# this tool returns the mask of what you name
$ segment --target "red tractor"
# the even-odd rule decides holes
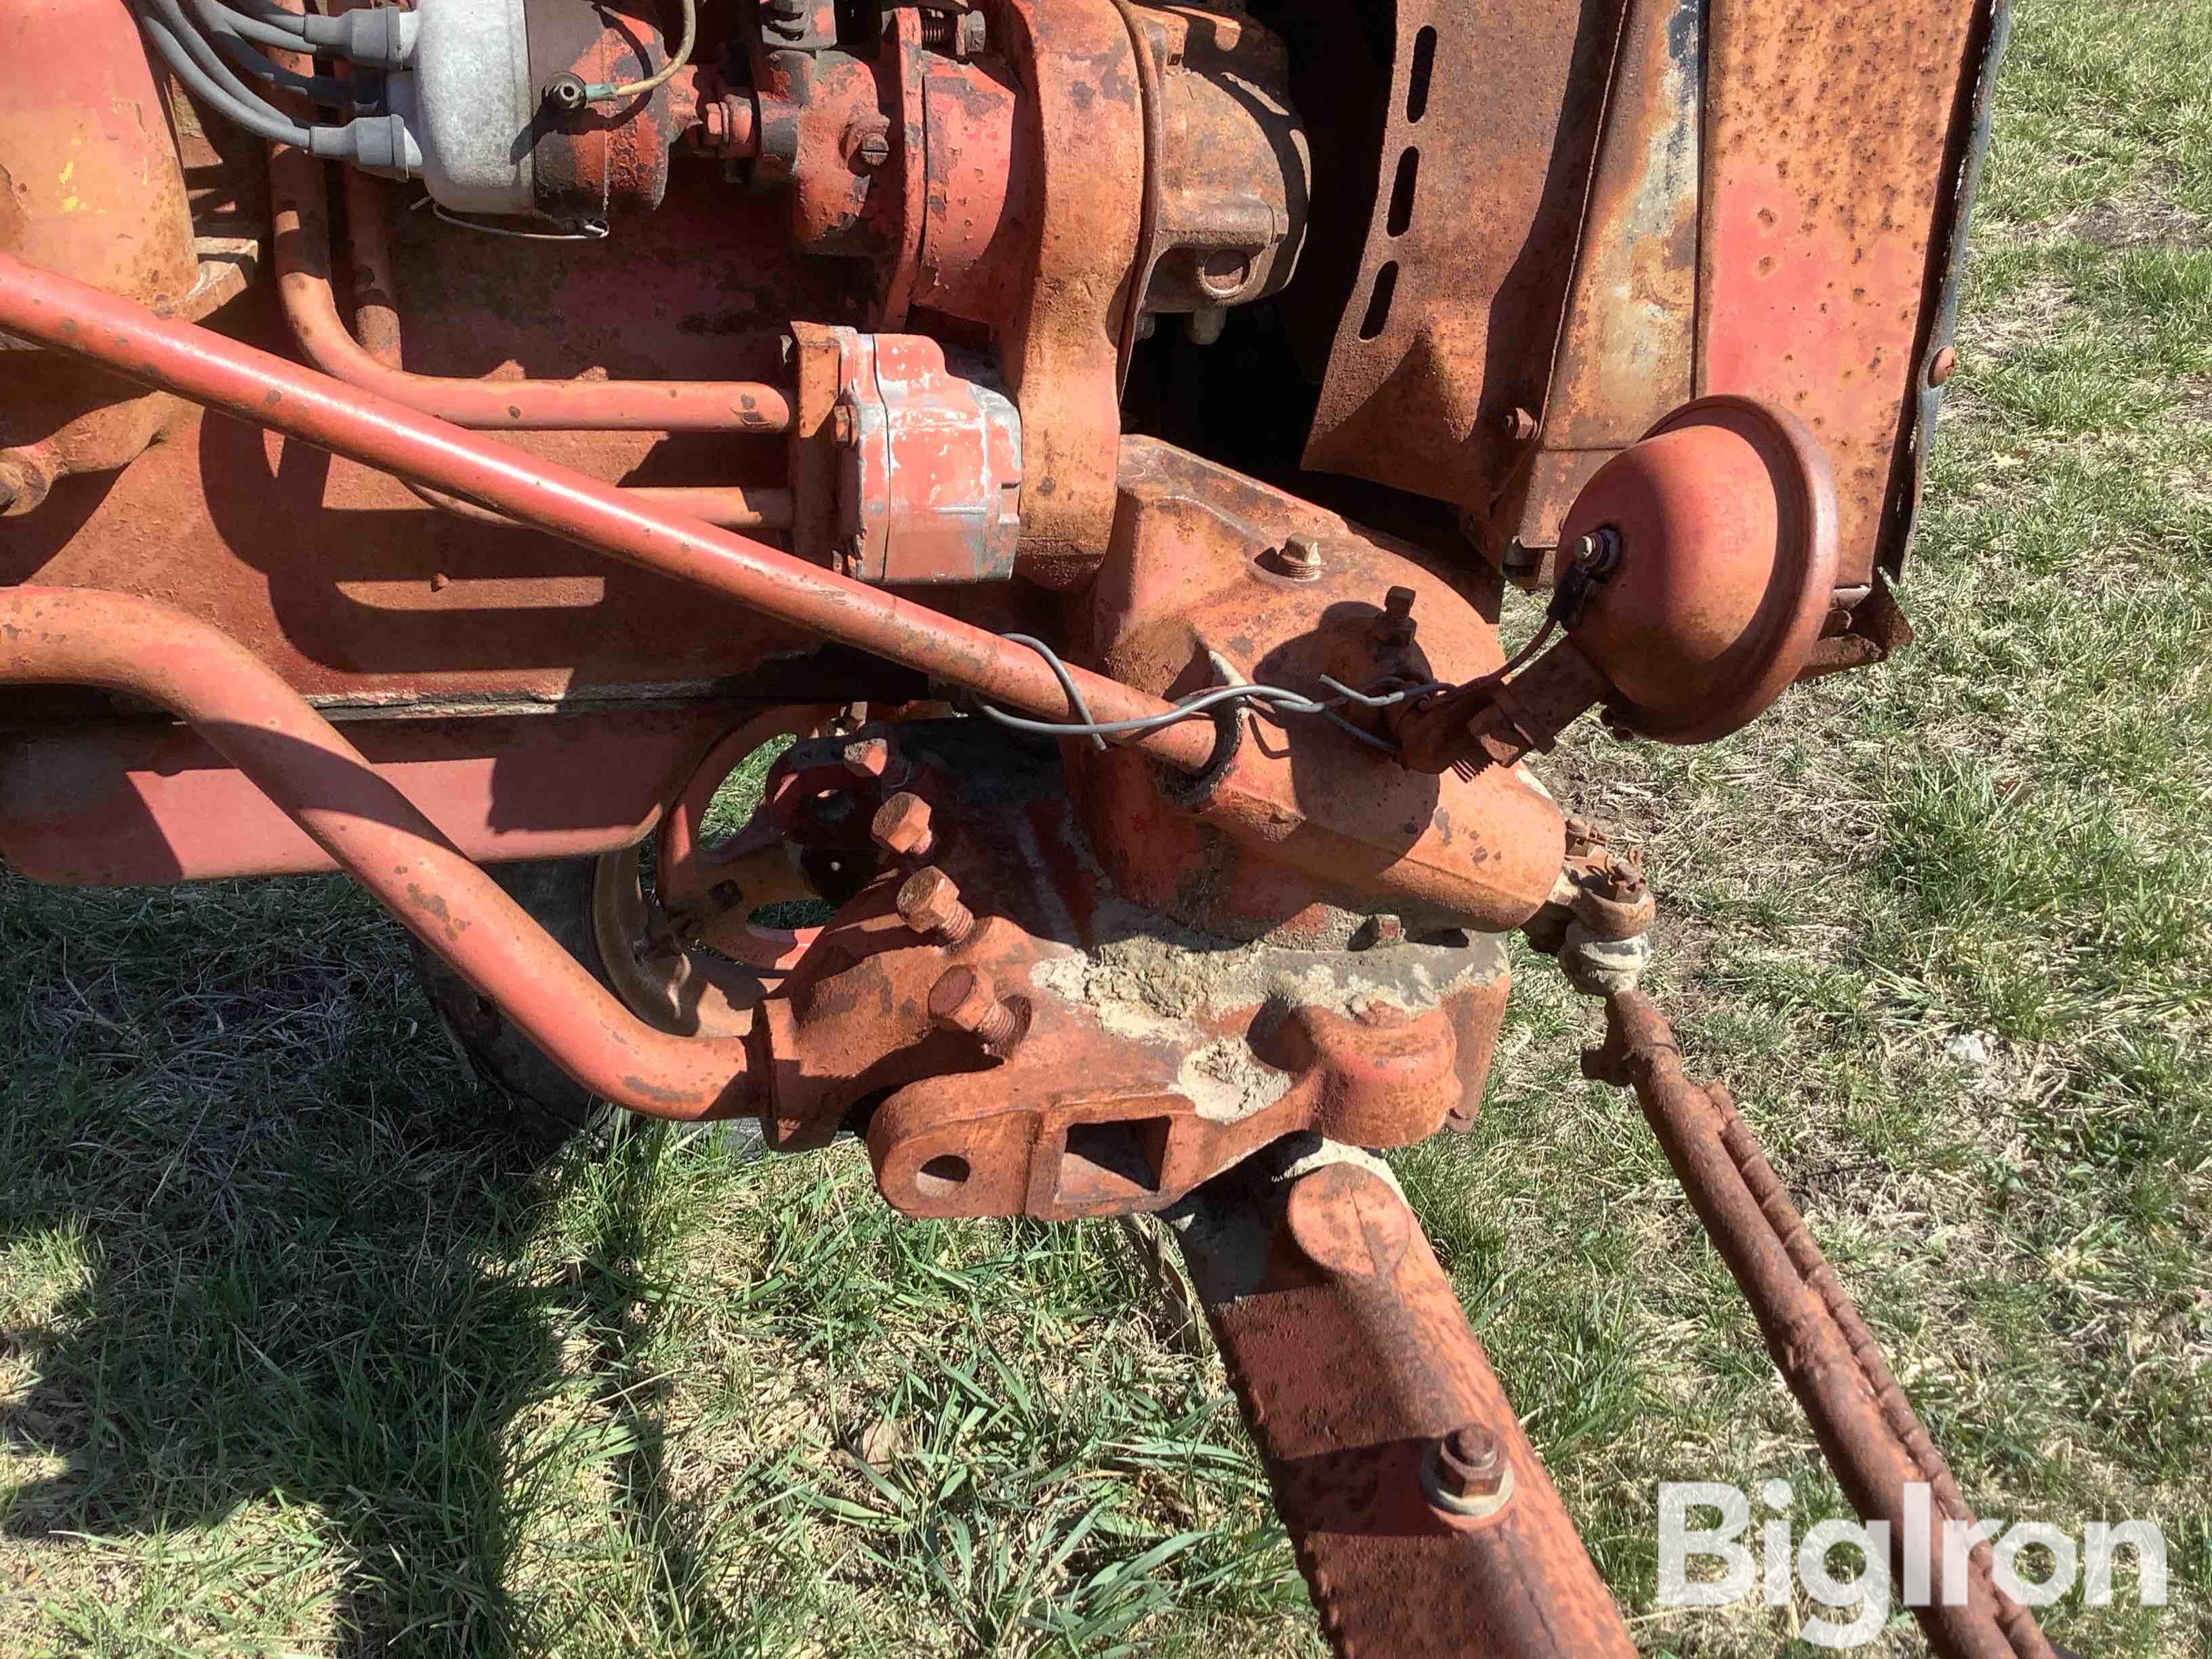
[[[1905,553],[1949,348],[1953,290],[2006,20],[2002,0],[1539,0],[1527,5],[1327,0],[444,0],[307,9],[299,0],[11,0],[0,33],[0,854],[27,877],[94,885],[344,869],[412,930],[432,1000],[501,1093],[542,1133],[570,1134],[615,1108],[672,1121],[752,1120],[779,1153],[863,1136],[885,1202],[915,1217],[1164,1215],[1182,1241],[1329,1637],[1343,1653],[1629,1654],[1626,1629],[1378,1151],[1468,1126],[1484,1097],[1516,929],[1607,1012],[1589,1074],[1633,1089],[1855,1504],[1967,1588],[1917,1613],[1945,1656],[2049,1656],[2032,1615],[2001,1592],[1959,1490],[1726,1093],[1693,1082],[1639,981],[1654,908],[1638,856],[1562,811],[1529,764],[1586,714],[1628,738],[1691,744],[1738,730],[1802,678],[1878,663],[1911,635],[1887,586]],[[1542,626],[1509,654],[1498,629],[1506,584],[1544,596]],[[726,781],[766,769],[757,805],[728,825]]]

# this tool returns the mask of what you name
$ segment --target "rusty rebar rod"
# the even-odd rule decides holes
[[[163,320],[149,309],[0,253],[0,331],[88,359],[127,377],[471,502],[555,536],[726,595],[794,626],[864,650],[1001,704],[1058,721],[1079,717],[1053,670],[1038,653],[995,634],[663,507],[204,329]],[[1128,744],[1187,772],[1202,771],[1212,756],[1217,738],[1211,721],[1188,720],[1130,736]],[[1106,722],[1171,713],[1168,702],[1089,671],[1069,666],[1094,719]]]
[[[1832,1468],[1862,1519],[1888,1523],[1893,1567],[1904,1582],[1909,1538],[1905,1486],[1925,1482],[1933,1508],[1925,1545],[1932,1603],[1912,1607],[1933,1649],[1946,1659],[2056,1659],[2031,1611],[2006,1596],[1995,1582],[1990,1547],[1978,1540],[1969,1546],[1964,1604],[1945,1605],[1946,1521],[1971,1528],[1976,1522],[1954,1476],[1886,1364],[1870,1334],[1725,1090],[1690,1081],[1672,1030],[1649,998],[1632,990],[1608,995],[1606,1042],[1583,1056],[1586,1075],[1632,1090],[1698,1215],[1751,1306],[1775,1364],[1802,1405]]]

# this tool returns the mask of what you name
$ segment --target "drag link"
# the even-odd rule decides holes
[[[1928,1603],[1912,1607],[1932,1649],[1944,1659],[2057,1659],[2031,1612],[2002,1593],[1993,1577],[1993,1554],[1985,1540],[1968,1545],[1964,1604],[1945,1605],[1947,1522],[1972,1531],[1976,1521],[1954,1478],[1881,1354],[1870,1331],[1822,1254],[1727,1091],[1689,1080],[1674,1032],[1648,996],[1630,989],[1608,995],[1607,1038],[1583,1057],[1586,1077],[1632,1089],[1705,1228],[1751,1306],[1775,1364],[1804,1410],[1831,1468],[1863,1520],[1888,1524],[1895,1582],[1912,1591],[1907,1551],[1925,1549]],[[1931,1514],[1911,1516],[1904,1489],[1914,1482],[1928,1486]]]

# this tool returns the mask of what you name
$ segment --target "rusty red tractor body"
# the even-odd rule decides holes
[[[1509,985],[1504,936],[1520,929],[1609,1015],[1589,1074],[1634,1089],[1854,1504],[1896,1522],[1911,1482],[1964,1521],[1960,1492],[1725,1093],[1689,1081],[1665,1023],[1636,988],[1653,909],[1638,856],[1563,814],[1527,764],[1584,714],[1652,741],[1701,743],[1751,721],[1796,680],[1877,663],[1911,635],[1893,598],[1950,348],[1953,289],[2006,18],[2000,0],[1225,1],[1217,8],[1107,0],[417,0],[409,8],[277,0],[13,0],[0,27],[0,853],[27,877],[90,885],[344,869],[413,931],[433,1000],[515,1102],[558,1127],[611,1105],[672,1120],[754,1118],[778,1152],[863,1135],[885,1200],[917,1217],[1164,1215],[1182,1238],[1330,1639],[1345,1653],[1627,1654],[1625,1628],[1377,1150],[1467,1127],[1479,1109]],[[1966,1603],[1918,1610],[1943,1655],[2049,1655],[1975,1547]],[[1509,659],[1497,627],[1505,584],[1548,595],[1542,630]],[[726,832],[710,810],[726,778],[774,755],[750,820]]]

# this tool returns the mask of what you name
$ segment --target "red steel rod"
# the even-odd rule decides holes
[[[648,502],[711,525],[738,530],[787,530],[793,520],[792,491],[780,486],[750,489],[741,486],[654,486],[618,485],[631,501]],[[506,516],[423,486],[409,484],[409,490],[426,503],[469,520],[506,528],[518,527]]]
[[[150,699],[183,718],[481,994],[497,1004],[562,1069],[592,1092],[643,1115],[685,1121],[751,1115],[761,1109],[759,1079],[744,1038],[684,1038],[641,1022],[368,762],[275,671],[244,647],[204,623],[149,599],[90,589],[0,587],[0,684],[84,684]]]
[[[0,331],[87,358],[125,376],[463,499],[562,538],[723,593],[799,628],[849,644],[994,702],[1057,720],[1076,717],[1055,677],[1037,653],[998,635],[598,482],[199,327],[161,319],[147,308],[0,253]],[[1169,763],[1194,773],[1206,766],[1216,739],[1212,722],[1194,720],[1124,739]],[[1080,668],[1070,668],[1096,720],[1112,721],[1169,712],[1164,701]]]
[[[782,389],[760,382],[525,380],[496,381],[416,374],[387,365],[357,342],[340,314],[332,289],[327,192],[321,162],[289,146],[271,150],[270,178],[275,198],[273,234],[279,294],[301,346],[311,361],[337,378],[461,426],[484,429],[785,432],[793,421],[790,399]]]

